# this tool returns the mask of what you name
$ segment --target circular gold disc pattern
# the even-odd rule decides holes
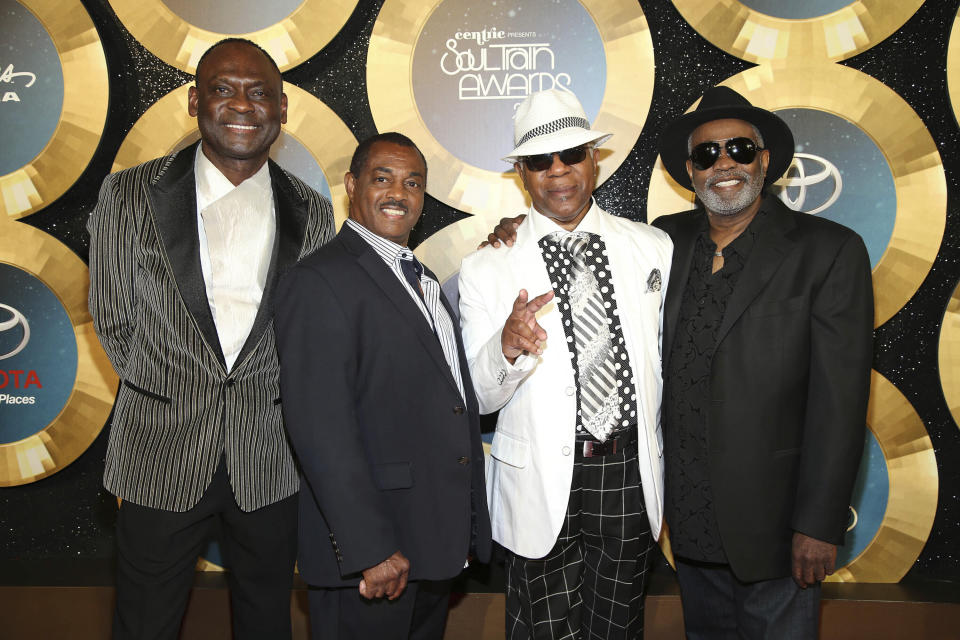
[[[41,151],[27,164],[0,177],[0,191],[2,198],[0,205],[0,219],[15,220],[30,214],[50,204],[70,188],[87,166],[98,146],[104,129],[108,104],[109,84],[104,51],[97,31],[90,17],[80,2],[53,3],[40,0],[16,0],[36,17],[52,40],[59,58],[63,81],[63,102],[59,120],[52,136]],[[6,69],[12,73],[29,73],[30,69]]]
[[[900,96],[871,76],[841,65],[825,63],[766,65],[747,70],[722,82],[744,96],[753,104],[773,111],[798,108],[818,110],[843,118],[863,131],[881,151],[892,174],[896,197],[896,217],[887,247],[873,269],[875,305],[875,327],[883,324],[905,305],[923,282],[939,250],[946,224],[946,182],[942,161],[934,140],[920,118]],[[692,208],[694,194],[675,183],[668,175],[659,158],[654,168],[648,195],[648,222],[662,215]]]
[[[60,471],[79,457],[95,440],[110,415],[118,386],[118,379],[96,337],[87,305],[89,274],[85,263],[55,238],[31,226],[16,222],[0,222],[0,265],[8,265],[37,279],[53,292],[69,319],[76,345],[77,362],[76,379],[62,409],[46,427],[20,440],[0,444],[0,486],[11,486],[31,483]],[[44,336],[42,324],[34,322],[31,339],[40,342],[50,339]],[[7,360],[0,359],[0,369],[8,369]],[[5,392],[15,385],[7,381],[5,373]],[[0,411],[8,412],[14,410],[5,406]]]
[[[343,26],[357,5],[358,0],[305,0],[287,17],[272,25],[246,33],[229,33],[208,30],[192,24],[173,11],[161,0],[110,0],[111,5],[120,20],[131,34],[152,53],[168,64],[193,75],[200,57],[209,47],[224,38],[234,36],[251,40],[268,52],[283,72],[295,67],[314,55],[330,42]],[[258,0],[241,0],[220,5],[212,4],[211,8],[233,11],[243,11],[248,3],[251,9],[256,7]]]
[[[283,87],[288,99],[287,122],[282,128],[282,135],[289,135],[307,150],[322,172],[329,189],[338,228],[347,217],[347,198],[343,178],[346,173],[357,142],[350,130],[329,107],[313,96],[295,85],[284,83]],[[196,119],[187,114],[188,83],[170,92],[151,106],[134,125],[122,143],[111,170],[118,171],[170,153],[200,138]],[[287,171],[306,179],[296,167],[284,166]]]
[[[960,284],[957,285],[948,303],[941,326],[938,355],[938,360],[941,385],[947,405],[956,424],[960,426]]]
[[[840,582],[897,583],[911,569],[928,539],[936,513],[939,483],[936,460],[931,441],[922,420],[905,396],[888,380],[875,371],[872,375],[867,424],[880,446],[886,463],[889,486],[886,510],[876,535],[860,554],[844,567],[838,569],[827,581]]]
[[[955,118],[960,124],[960,9],[955,19],[951,31],[948,45],[947,60],[947,83],[951,102]]]
[[[370,106],[378,131],[399,131],[413,139],[425,155],[429,169],[428,192],[450,206],[485,218],[488,228],[503,215],[521,213],[528,205],[519,177],[503,162],[503,172],[485,169],[467,163],[443,147],[425,123],[424,115],[420,113],[414,93],[413,70],[414,49],[428,20],[444,0],[386,0],[372,32],[368,54],[367,79]],[[591,128],[615,134],[600,149],[598,184],[602,184],[624,161],[637,139],[647,116],[652,96],[654,76],[654,59],[652,39],[642,10],[634,0],[581,0],[581,4],[592,19],[603,43],[606,71],[605,93]],[[446,251],[455,253],[457,262],[464,253],[461,246],[450,247],[445,228],[424,243],[444,245]],[[512,142],[508,133],[503,140],[503,156],[510,151]],[[516,102],[521,101],[525,95],[517,95]]]
[[[787,19],[771,16],[752,9],[738,0],[672,0],[675,6],[685,20],[709,42],[736,57],[756,63],[787,60],[840,61],[861,53],[894,33],[919,9],[924,0],[858,0],[825,15],[802,19]]]

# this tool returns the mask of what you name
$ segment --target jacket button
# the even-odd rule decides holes
[[[465,465],[469,463],[469,458],[462,456],[457,459],[458,464]]]
[[[226,380],[226,386],[230,387],[234,386],[235,382],[235,379],[231,378],[230,378]]]
[[[568,446],[564,446],[562,449],[562,454],[565,456],[569,456],[571,452],[571,448]]]
[[[453,407],[453,413],[458,415],[463,414],[465,410],[463,406],[457,406]]]
[[[574,395],[576,390],[575,387],[570,386],[572,387],[568,387],[565,389],[566,395],[570,396]]]

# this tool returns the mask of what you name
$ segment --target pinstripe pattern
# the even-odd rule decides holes
[[[204,323],[188,300],[204,289],[198,254],[189,242],[196,244],[196,212],[192,146],[180,152],[106,177],[87,226],[90,233],[90,310],[102,345],[123,382],[117,398],[106,458],[104,486],[117,496],[146,507],[185,512],[199,501],[223,452],[237,504],[247,512],[292,495],[298,488],[297,472],[282,425],[276,347],[271,312],[273,287],[282,270],[331,238],[334,231],[331,203],[293,176],[271,163],[271,175],[277,208],[279,236],[277,246],[257,322],[232,371],[228,376],[218,342],[211,345],[204,333]],[[161,208],[193,223],[186,229],[161,215]],[[183,242],[165,243],[161,228],[174,235],[183,233]]]

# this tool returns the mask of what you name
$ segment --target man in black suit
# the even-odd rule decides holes
[[[688,638],[815,638],[818,631],[820,582],[835,569],[836,545],[842,543],[848,520],[848,507],[863,445],[872,353],[873,304],[870,264],[861,238],[851,230],[830,221],[790,210],[763,189],[786,172],[793,156],[793,136],[777,115],[754,106],[726,86],[708,90],[697,109],[667,126],[661,138],[660,151],[666,169],[679,184],[696,192],[701,207],[654,220],[674,241],[673,262],[664,317],[664,430],[666,465],[666,515],[677,566]]]
[[[201,58],[186,109],[197,118],[202,141],[179,152],[106,177],[90,221],[90,309],[99,339],[123,383],[117,397],[106,456],[104,485],[122,501],[117,518],[117,600],[113,638],[177,638],[199,555],[210,537],[219,529],[230,582],[235,638],[290,638],[290,595],[296,551],[298,474],[282,425],[276,347],[271,316],[274,287],[283,271],[334,235],[331,203],[267,158],[287,116],[280,72],[270,56],[252,42],[229,38],[211,47]]]
[[[312,635],[317,638],[442,639],[452,578],[461,571],[469,555],[485,561],[490,553],[490,532],[485,497],[478,410],[455,317],[433,274],[421,266],[406,244],[422,210],[427,171],[423,155],[407,137],[385,132],[359,144],[345,178],[351,213],[335,240],[299,263],[281,283],[276,318],[285,419],[306,488],[301,494],[299,571],[309,584]]]

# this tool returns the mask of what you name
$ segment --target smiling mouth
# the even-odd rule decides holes
[[[711,186],[715,187],[724,188],[734,186],[742,182],[740,179],[729,179],[716,182]]]
[[[407,214],[407,210],[405,209],[394,207],[381,207],[380,211],[386,216],[391,219],[401,219]]]
[[[253,131],[259,128],[255,125],[229,124],[226,124],[225,127],[233,130],[245,132],[249,131]]]

